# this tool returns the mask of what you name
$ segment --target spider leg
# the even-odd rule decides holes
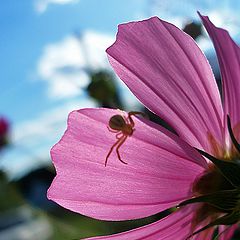
[[[123,135],[119,140],[120,140],[116,148],[117,155],[119,160],[124,164],[128,164],[122,160],[119,152],[119,149],[123,143],[124,143],[128,136],[127,135]]]
[[[133,128],[135,124],[133,120],[131,115],[129,115],[128,118],[130,123]]]
[[[131,116],[140,115],[144,117],[148,117],[147,116],[145,113],[138,111],[130,111],[128,114],[128,116]]]
[[[125,115],[121,116],[123,117],[126,123],[129,123],[129,117],[126,117]]]
[[[106,167],[108,159],[114,148],[116,146],[123,140],[121,139],[125,136],[122,136],[122,138],[120,138],[113,144],[108,153],[105,160],[105,167]]]
[[[121,139],[123,136],[123,134],[124,133],[120,132],[116,134],[116,139]]]
[[[126,135],[122,135],[112,146],[110,149],[110,150],[107,155],[105,161],[105,167],[106,167],[108,159],[112,152],[115,146],[117,146],[116,149],[117,154],[118,158],[123,164],[128,164],[122,160],[119,152],[119,149],[123,143],[124,143],[128,136]]]
[[[145,113],[137,111],[130,111],[128,114],[128,118],[130,123],[133,128],[135,124],[132,118],[132,116],[139,115],[143,116],[145,119],[147,116]]]

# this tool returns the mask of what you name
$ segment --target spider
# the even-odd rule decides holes
[[[139,115],[145,116],[145,114],[141,112],[134,111],[130,111],[132,112],[129,112],[127,117],[117,114],[119,115],[116,115],[112,116],[109,121],[108,130],[111,132],[116,133],[116,137],[117,141],[113,144],[108,153],[105,160],[105,167],[107,164],[108,159],[115,147],[116,147],[116,151],[118,158],[123,164],[128,164],[122,160],[119,151],[119,149],[126,139],[133,134],[135,124],[132,118],[132,116]]]

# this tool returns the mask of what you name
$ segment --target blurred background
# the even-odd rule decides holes
[[[130,229],[157,220],[158,215],[146,219],[118,223],[98,221],[64,210],[46,199],[46,192],[55,174],[49,155],[50,148],[60,139],[66,127],[66,120],[69,112],[75,109],[100,106],[130,110],[136,110],[147,111],[113,73],[106,58],[105,49],[113,43],[117,29],[119,23],[143,19],[155,15],[173,23],[192,36],[198,43],[207,56],[220,86],[218,65],[212,45],[200,23],[196,11],[209,16],[216,25],[228,29],[234,39],[240,43],[239,27],[240,21],[239,13],[240,9],[240,1],[194,0],[190,1],[178,0],[123,0],[119,1],[103,0],[13,0],[1,2],[0,13],[0,63],[1,69],[0,92],[0,240],[56,240],[77,239],[91,236],[108,234]],[[168,127],[165,123],[152,114],[148,113],[151,119]]]

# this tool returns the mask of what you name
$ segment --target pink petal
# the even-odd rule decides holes
[[[195,147],[202,148],[207,151],[211,151],[208,141],[206,139],[209,132],[220,142],[222,142],[222,109],[220,97],[214,77],[208,62],[205,57],[192,38],[187,35],[173,25],[154,17],[147,20],[119,25],[119,27],[116,41],[107,51],[110,62],[115,71],[142,103],[169,123],[183,139]]]
[[[214,239],[212,238],[215,228],[213,227],[208,229],[207,229],[201,232],[194,237],[194,240],[210,240]],[[202,227],[203,227],[205,226],[201,226],[199,229]]]
[[[224,111],[225,115],[229,113],[231,120],[233,127],[240,122],[240,113],[239,109],[240,97],[240,50],[236,43],[232,40],[229,34],[226,30],[216,27],[209,19],[207,16],[201,16],[200,16],[207,31],[213,42],[217,55],[222,77],[223,84],[224,104]]]
[[[219,236],[219,240],[231,240],[232,236],[233,238],[234,233],[237,229],[238,228],[238,224],[235,224],[231,226],[220,226],[220,232],[225,231]]]
[[[107,236],[88,238],[90,240],[99,240],[103,239],[110,240],[148,240],[174,240],[172,239],[181,240],[185,240],[189,236],[191,229],[191,223],[193,215],[191,208],[186,208],[172,214],[165,218],[161,220],[151,224],[129,231],[118,234]]]
[[[129,164],[125,165],[119,161],[114,150],[106,167],[104,166],[105,158],[111,147],[116,142],[115,133],[110,133],[107,127],[110,117],[116,114],[123,114],[120,110],[100,109],[83,109],[71,113],[68,120],[68,128],[61,140],[52,148],[51,155],[57,171],[57,175],[48,192],[48,198],[53,200],[64,207],[76,212],[99,219],[112,220],[121,220],[145,217],[154,214],[174,205],[190,196],[192,184],[197,176],[207,167],[205,160],[191,147],[174,135],[161,127],[146,120],[142,121],[134,117],[135,125],[135,130],[132,136],[128,137],[120,149],[121,158]]]

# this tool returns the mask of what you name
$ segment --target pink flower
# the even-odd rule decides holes
[[[7,120],[5,118],[1,117],[0,118],[0,137],[6,136],[9,130],[9,124]]]
[[[5,118],[1,117],[0,118],[0,150],[5,146],[7,145],[7,137],[9,130],[9,123]]]
[[[170,215],[156,222],[134,230],[115,235],[93,238],[114,240],[141,239],[155,240],[162,239],[185,239],[208,224],[212,224],[209,228],[194,235],[194,239],[211,239],[216,225],[219,225],[220,239],[230,239],[236,227],[237,217],[230,223],[229,213],[236,213],[228,205],[229,193],[234,194],[237,190],[226,168],[219,167],[219,160],[224,164],[233,163],[240,155],[232,143],[233,137],[228,136],[231,129],[236,140],[240,141],[240,113],[238,105],[240,101],[240,50],[225,30],[215,27],[206,16],[201,16],[204,25],[213,41],[218,56],[223,82],[223,104],[211,69],[204,55],[195,43],[193,39],[171,24],[154,17],[147,20],[119,25],[116,43],[107,49],[109,60],[114,70],[143,104],[170,124],[177,131],[178,137],[162,127],[142,118],[132,117],[134,122],[133,131],[118,149],[122,159],[126,164],[119,162],[115,147],[108,160],[107,167],[104,166],[106,156],[116,140],[116,134],[109,131],[107,127],[112,116],[121,114],[127,118],[126,113],[110,109],[83,109],[70,113],[68,121],[68,127],[63,137],[51,150],[51,154],[57,174],[48,192],[48,198],[73,211],[102,220],[124,220],[135,219],[149,216],[174,206],[188,199],[179,209]],[[215,165],[201,155],[212,154]],[[227,114],[230,118],[231,126],[227,125]],[[192,205],[192,199],[201,199]],[[235,201],[232,207],[238,207]],[[233,225],[228,227],[220,224]],[[236,196],[238,200],[239,191]]]

